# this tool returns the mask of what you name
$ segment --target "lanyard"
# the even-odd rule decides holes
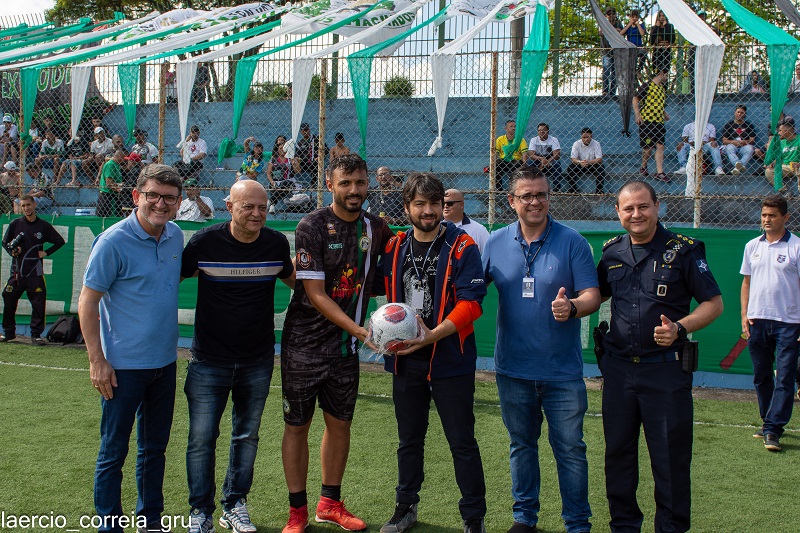
[[[422,274],[420,272],[417,266],[414,255],[413,244],[413,236],[410,245],[412,259],[412,263],[414,267],[415,272],[415,276],[420,283],[420,284],[424,284],[423,277],[425,265],[427,263],[430,252],[434,247],[434,243],[439,237],[442,233],[443,226],[440,226],[436,236],[429,246],[422,263]]]
[[[530,261],[528,261],[529,253],[526,253],[525,248],[524,237],[520,244],[524,259],[527,271],[526,272],[526,277],[531,277],[531,269],[539,253],[544,245],[549,234],[552,228],[552,221],[550,221],[546,232],[537,249]]]

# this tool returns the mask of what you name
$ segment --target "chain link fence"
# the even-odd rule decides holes
[[[694,104],[687,60],[693,53],[689,46],[672,47],[666,111],[668,115],[664,171],[669,182],[655,180],[656,166],[651,158],[643,175],[637,127],[631,115],[627,132],[617,96],[603,93],[604,49],[552,49],[524,137],[529,145],[543,122],[560,145],[559,169],[548,172],[555,195],[551,206],[555,216],[582,228],[617,227],[613,195],[622,183],[635,177],[651,181],[662,199],[662,218],[671,225],[728,228],[754,227],[761,198],[771,190],[758,156],[768,141],[770,101],[764,46],[728,46],[710,121],[716,128],[716,142],[721,144],[724,125],[733,119],[737,106],[747,106],[747,119],[754,126],[756,155],[738,172],[725,150],[710,149],[698,197],[686,194],[686,175],[676,173],[682,165],[676,149],[685,125],[694,120]],[[518,163],[494,162],[491,156],[496,139],[505,134],[506,122],[516,118],[520,57],[512,52],[474,52],[457,55],[443,131],[443,146],[432,156],[427,155],[438,129],[429,56],[401,55],[373,61],[365,146],[373,191],[379,193],[375,173],[379,167],[388,166],[400,185],[402,178],[413,171],[433,171],[447,186],[463,190],[468,215],[493,225],[510,220],[503,189],[509,171]],[[8,143],[2,161],[13,160],[26,169],[24,191],[49,178],[56,213],[96,208],[99,162],[85,163],[85,152],[94,137],[95,117],[118,148],[130,150],[137,139],[128,138],[117,66],[95,67],[93,82],[80,126],[81,140],[71,140],[69,117],[69,73],[66,67],[43,70],[31,133],[33,140],[22,161]],[[218,150],[223,137],[232,137],[233,93],[236,59],[216,61],[196,82],[188,123],[198,125],[209,150],[199,176],[201,187],[214,201],[217,217],[226,217],[223,198],[241,170],[245,152],[219,159]],[[237,144],[251,137],[263,144],[263,168],[258,169],[258,179],[267,186],[269,181],[284,182],[288,166],[278,153],[277,139],[290,137],[292,63],[289,57],[259,61],[241,123]],[[361,142],[345,49],[339,57],[319,60],[304,115],[313,135],[319,134],[329,149],[336,147],[335,137],[341,133],[344,145],[357,154]],[[160,159],[169,165],[177,161],[180,136],[174,88],[174,64],[142,64],[135,125],[148,134],[147,141],[157,146]],[[298,188],[292,183],[273,192],[274,219],[295,219],[329,199],[321,175]],[[568,177],[572,149],[586,127],[602,147],[604,179],[601,188],[594,176]],[[2,74],[3,102],[13,102],[3,110],[19,125],[19,72],[7,71]],[[792,92],[784,111],[796,116],[800,101]],[[128,188],[139,166],[127,163]],[[647,81],[650,55],[644,58],[641,79]],[[64,146],[47,141],[45,133],[49,128]],[[798,195],[797,184],[787,182],[787,194]],[[752,83],[751,71],[759,72],[764,83]],[[402,212],[390,215],[401,223]]]

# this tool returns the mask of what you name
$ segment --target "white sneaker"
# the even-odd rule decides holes
[[[740,174],[740,170],[738,168],[734,167],[731,172],[731,173],[733,176],[737,176]]]
[[[673,173],[677,175],[686,174],[687,172],[686,166],[681,166],[680,168],[673,172]]]
[[[234,507],[227,511],[224,511],[219,520],[219,524],[226,529],[231,529],[236,533],[254,533],[258,530],[251,522],[245,499],[241,498],[236,503]]]
[[[722,167],[717,167],[715,170],[715,174],[718,175],[724,175],[725,173]]]
[[[188,533],[215,533],[212,517],[205,514],[194,508],[190,514],[190,524],[188,529]]]
[[[745,167],[741,162],[737,162],[734,169],[738,171],[737,174],[741,173],[745,171]]]
[[[275,214],[276,212],[275,205],[270,203],[269,208],[269,214]]]

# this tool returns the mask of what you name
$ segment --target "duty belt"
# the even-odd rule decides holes
[[[663,353],[644,356],[640,356],[636,355],[628,356],[619,355],[612,352],[607,352],[615,358],[626,360],[636,364],[651,363],[672,362],[680,360],[679,351],[677,350],[671,350]]]

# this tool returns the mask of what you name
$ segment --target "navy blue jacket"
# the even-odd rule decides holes
[[[472,301],[480,305],[487,292],[479,249],[473,239],[461,229],[448,222],[444,222],[445,234],[437,265],[436,284],[434,295],[434,315],[438,326],[455,307],[459,301]],[[428,379],[456,376],[474,372],[476,368],[477,351],[473,326],[472,322],[455,333],[442,339],[433,345]],[[386,295],[389,302],[403,302],[405,293],[403,285],[401,263],[408,251],[413,233],[413,227],[408,233],[400,232],[388,241],[383,259],[383,271],[386,288]],[[397,356],[389,354],[384,357],[386,371],[396,372]]]

